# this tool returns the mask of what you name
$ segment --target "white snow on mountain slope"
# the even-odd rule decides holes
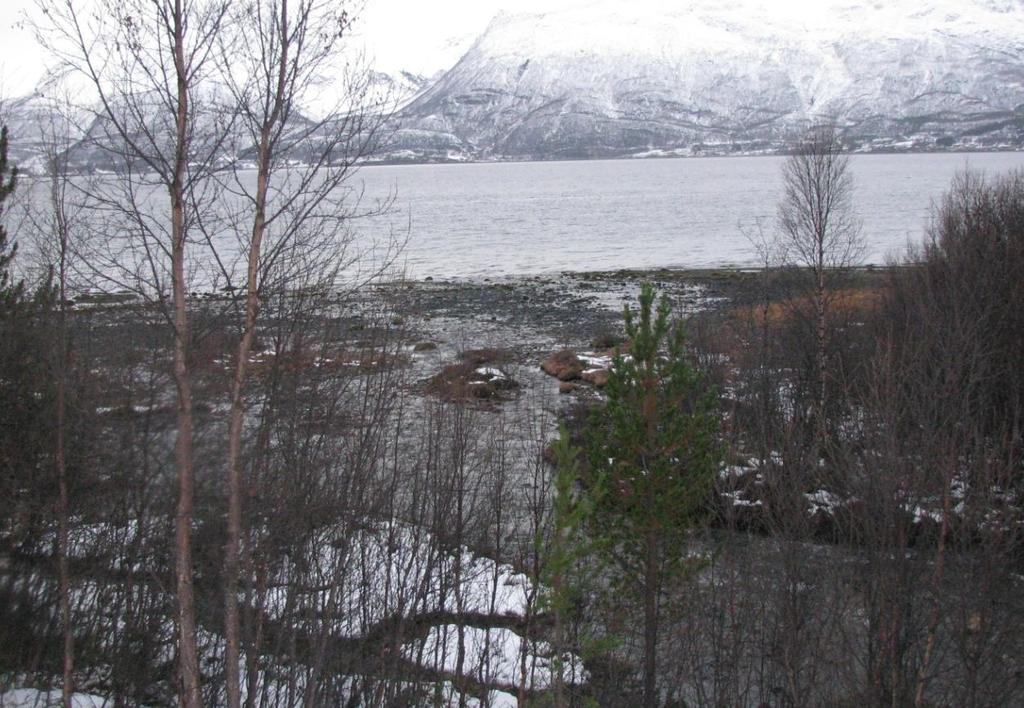
[[[454,68],[409,106],[404,126],[431,132],[448,145],[497,154],[542,154],[637,151],[711,140],[779,141],[799,122],[823,115],[838,116],[866,137],[896,138],[923,128],[933,136],[1007,128],[1020,132],[1022,116],[1014,112],[1024,103],[1024,11],[1019,3],[993,0],[796,3],[785,12],[746,0],[698,1],[681,7],[647,0],[628,3],[594,0],[547,13],[499,14]]]
[[[521,0],[515,13],[499,12],[473,42],[466,32],[496,8],[511,6],[509,0],[485,0],[469,5],[424,6],[399,0],[370,3],[353,37],[353,48],[372,70],[358,75],[368,82],[359,100],[384,113],[398,112],[396,134],[380,158],[461,160],[465,159],[640,156],[777,152],[786,148],[810,120],[837,116],[858,150],[1024,148],[1024,4],[1019,0],[801,0],[765,3],[748,0],[693,0],[684,4],[654,0],[551,0],[554,9],[543,10],[543,0]],[[347,105],[345,75],[343,71],[315,89],[318,103]],[[12,128],[13,144],[21,163],[35,159],[35,146]]]
[[[68,102],[38,93],[34,93],[7,102],[0,117],[8,129],[10,137],[10,158],[22,171],[39,172],[45,168],[45,145],[67,146],[82,138],[92,119],[88,112],[73,106]]]
[[[564,0],[448,0],[442,3],[427,3],[416,0],[371,0],[361,8],[352,27],[352,46],[369,60],[376,70],[397,76],[404,72],[433,78],[454,66],[496,14],[504,8],[514,8],[516,12],[544,11],[554,4],[564,4]]]

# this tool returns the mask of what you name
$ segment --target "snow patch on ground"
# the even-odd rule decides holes
[[[610,368],[612,364],[612,357],[608,356],[584,353],[576,356],[588,367],[587,371],[595,371]]]
[[[804,494],[805,499],[809,502],[808,514],[814,517],[819,511],[831,516],[835,516],[835,512],[850,501],[824,489],[820,489],[813,492]]]
[[[54,708],[62,706],[61,690],[43,691],[27,688],[21,688],[8,691],[0,695],[0,708]],[[74,708],[103,708],[107,706],[113,706],[114,702],[103,697],[84,693],[73,693],[71,703]]]
[[[551,687],[555,669],[550,646],[543,642],[532,642],[507,629],[484,629],[473,627],[461,627],[462,673],[484,683],[517,687],[522,683],[528,689],[537,690]],[[459,670],[460,627],[453,624],[431,627],[425,643],[409,645],[403,650],[408,658],[440,671],[456,674]],[[579,683],[585,675],[581,660],[567,653],[562,659],[562,676],[567,683]],[[525,677],[521,661],[524,655],[536,659],[527,663]]]
[[[762,507],[763,503],[762,500],[751,500],[744,498],[742,491],[737,491],[735,492],[722,492],[721,496],[729,501],[733,507]]]
[[[317,540],[316,587],[291,598],[291,602],[315,609],[341,603],[341,616],[335,623],[334,631],[341,636],[358,637],[374,625],[386,619],[438,611],[481,613],[504,616],[524,616],[531,595],[532,584],[528,577],[509,566],[475,555],[465,547],[456,552],[444,551],[432,535],[415,526],[395,522],[355,531],[343,538],[337,529],[322,531]],[[277,586],[268,594],[268,611],[272,619],[281,616],[289,602],[287,586]]]

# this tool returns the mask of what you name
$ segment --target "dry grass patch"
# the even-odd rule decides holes
[[[811,296],[807,295],[770,302],[765,305],[750,305],[733,308],[730,314],[732,319],[738,323],[757,326],[770,325],[783,325],[791,322],[798,313],[813,311],[814,305]],[[885,293],[880,287],[851,287],[832,292],[829,301],[829,308],[832,313],[856,320],[862,320],[879,306]]]

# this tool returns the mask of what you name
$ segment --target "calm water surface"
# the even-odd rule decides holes
[[[757,260],[744,233],[759,221],[772,230],[781,188],[782,157],[719,158],[387,166],[364,167],[356,178],[365,183],[366,199],[372,200],[396,191],[395,209],[389,215],[366,220],[356,227],[361,239],[382,239],[392,230],[409,235],[403,262],[411,277],[474,277],[626,268],[755,265]],[[879,263],[923,236],[933,204],[948,187],[952,176],[964,166],[993,173],[1024,167],[1024,153],[867,155],[852,157],[856,210],[863,223],[867,262]]]

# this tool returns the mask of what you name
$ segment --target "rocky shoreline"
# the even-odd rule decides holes
[[[787,286],[765,280],[763,272],[751,269],[673,270],[661,269],[650,271],[610,271],[471,281],[429,280],[374,286],[375,295],[385,299],[409,340],[405,345],[416,395],[463,403],[519,421],[546,416],[549,440],[559,419],[574,418],[599,398],[615,354],[628,353],[628,342],[623,342],[623,305],[634,305],[641,283],[650,282],[671,299],[674,313],[687,322],[690,329],[716,332],[722,338],[736,337],[736,321],[763,303],[767,292],[773,299],[783,297]],[[745,458],[723,468],[719,485],[719,527],[764,533],[761,467],[765,461]],[[824,488],[807,494],[807,512],[813,521],[810,537],[826,543],[834,542],[839,527],[858,511]],[[869,267],[853,272],[849,285],[856,290],[873,291],[887,275],[886,268]],[[913,527],[924,535],[935,524],[928,514],[916,513]],[[728,365],[726,354],[710,352],[722,364]],[[745,346],[740,339],[732,345]]]
[[[458,400],[521,420],[543,415],[553,422],[572,404],[596,399],[606,379],[615,345],[622,341],[624,304],[635,305],[641,283],[650,281],[673,301],[674,311],[682,316],[723,311],[753,285],[756,272],[726,269],[678,271],[664,269],[649,271],[614,271],[464,280],[434,278],[373,284],[355,291],[351,308],[357,321],[364,316],[368,327],[379,321],[381,307],[403,341],[400,352],[410,361],[406,379],[411,383],[414,395],[446,401]],[[555,371],[541,364],[561,351],[574,362],[571,372]]]
[[[521,276],[475,280],[426,279],[378,284],[360,290],[357,295],[360,309],[384,302],[394,314],[394,322],[402,325],[423,351],[455,352],[468,349],[493,348],[509,350],[513,361],[524,363],[532,358],[536,367],[542,357],[561,349],[608,349],[599,344],[621,333],[623,305],[634,304],[642,282],[651,282],[671,299],[676,313],[683,316],[718,310],[737,300],[752,288],[758,272],[747,269],[673,270],[661,269],[646,271],[614,271],[567,273],[545,276]]]

